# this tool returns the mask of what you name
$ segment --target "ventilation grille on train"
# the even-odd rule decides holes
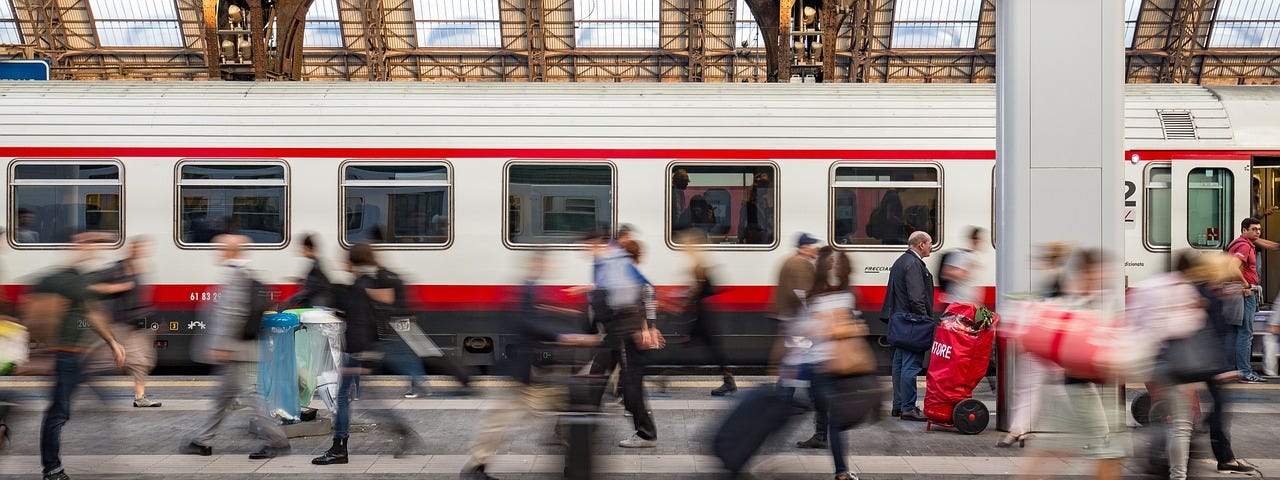
[[[1191,113],[1187,111],[1158,111],[1165,139],[1172,140],[1193,140],[1197,138],[1196,127]]]

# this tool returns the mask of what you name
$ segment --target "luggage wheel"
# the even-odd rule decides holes
[[[968,435],[974,435],[983,432],[988,425],[989,421],[989,410],[982,401],[970,398],[961,401],[955,405],[952,415],[952,421],[954,426],[960,433]]]

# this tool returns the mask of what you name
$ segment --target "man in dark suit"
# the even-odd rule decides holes
[[[897,259],[891,268],[881,318],[887,322],[905,322],[903,314],[932,318],[934,299],[933,278],[923,260],[931,254],[932,240],[928,233],[916,230],[908,238],[908,250]],[[895,345],[892,368],[893,399],[892,414],[904,420],[925,421],[925,417],[915,404],[917,395],[916,379],[921,370],[924,352]]]

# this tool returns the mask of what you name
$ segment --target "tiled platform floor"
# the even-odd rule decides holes
[[[376,478],[456,478],[489,397],[510,384],[497,379],[480,382],[482,396],[461,398],[439,395],[403,400],[404,381],[393,377],[366,378],[361,401],[357,402],[351,443],[352,459],[349,465],[316,467],[308,461],[329,446],[327,436],[295,438],[291,455],[264,461],[246,459],[258,442],[247,433],[243,416],[229,421],[213,444],[216,456],[208,457],[177,455],[176,449],[184,435],[202,420],[213,388],[212,377],[157,377],[153,383],[150,396],[166,404],[160,409],[132,409],[127,379],[109,376],[95,381],[96,389],[82,389],[64,435],[65,464],[73,478],[216,479],[248,478],[333,479]],[[946,431],[925,432],[923,424],[887,418],[846,433],[851,466],[864,479],[1008,479],[1027,461],[1041,471],[1057,470],[1070,478],[1087,478],[1089,462],[1051,458],[1018,458],[1026,451],[993,447],[1000,434],[993,429],[972,437]],[[650,403],[658,424],[660,443],[656,449],[626,450],[613,445],[630,434],[629,422],[619,409],[608,409],[596,436],[596,479],[727,478],[709,452],[708,436],[733,401],[706,395],[719,379],[708,377],[671,378],[665,393],[655,388]],[[1267,471],[1280,472],[1280,455],[1274,439],[1280,427],[1280,384],[1232,388],[1235,397],[1233,437],[1237,454]],[[47,383],[38,378],[0,378],[0,388],[17,393],[21,404],[11,423],[13,444],[0,454],[0,478],[39,478],[38,429]],[[551,419],[532,419],[509,432],[509,441],[490,468],[502,478],[557,478],[563,467],[563,448],[543,444]],[[807,437],[811,428],[806,416],[772,438],[763,449],[755,470],[764,478],[830,479],[831,459],[822,451],[796,449],[792,444]],[[368,413],[389,408],[405,416],[424,439],[422,454],[395,460],[396,441]],[[1207,455],[1207,441],[1199,434],[1194,449],[1193,478],[1219,477]],[[974,393],[994,410],[994,396],[984,384]],[[1136,462],[1129,462],[1126,478],[1156,478],[1139,476]]]

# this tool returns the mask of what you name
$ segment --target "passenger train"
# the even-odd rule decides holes
[[[296,250],[304,233],[317,233],[330,275],[342,282],[345,247],[364,240],[378,244],[382,261],[409,280],[412,307],[423,330],[467,365],[490,365],[505,351],[501,314],[511,310],[524,256],[542,249],[556,265],[544,288],[550,301],[581,310],[584,300],[563,287],[589,283],[590,260],[576,241],[588,228],[631,224],[647,249],[640,268],[666,294],[691,281],[674,229],[695,225],[709,232],[705,248],[723,292],[711,300],[733,364],[762,364],[767,358],[774,327],[764,316],[779,264],[792,253],[798,232],[808,232],[853,255],[859,309],[874,319],[882,301],[888,268],[905,247],[905,233],[917,228],[933,233],[935,253],[964,246],[968,226],[994,229],[995,103],[994,85],[736,84],[566,84],[0,82],[0,161],[4,163],[6,251],[0,257],[10,298],[65,256],[70,233],[84,228],[150,238],[155,246],[150,283],[158,311],[153,318],[162,364],[188,363],[188,343],[206,327],[195,313],[216,297],[215,254],[208,243],[215,233],[232,229],[254,239],[249,256],[264,281],[288,296],[305,267]],[[1280,189],[1280,88],[1131,85],[1126,87],[1124,170],[1125,274],[1130,284],[1165,269],[1172,249],[1221,249],[1255,202],[1275,206]],[[993,302],[995,254],[987,244],[978,278]],[[698,363],[704,359],[697,351],[671,347],[661,362]],[[1280,289],[1276,268],[1265,269],[1268,299]],[[659,324],[670,335],[688,327],[673,315]],[[1267,265],[1280,265],[1275,253],[1267,253]],[[1265,226],[1280,234],[1275,215]]]

